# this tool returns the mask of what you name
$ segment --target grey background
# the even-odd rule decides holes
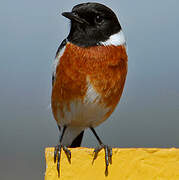
[[[57,48],[60,43],[67,35],[69,31],[69,22],[64,17],[60,16],[61,12],[70,10],[75,5],[84,1],[75,1],[70,0],[66,1],[29,0],[19,0],[13,1],[7,0],[0,3],[0,179],[16,179],[20,180],[43,179],[45,169],[44,150],[45,147],[57,145],[58,137],[58,130],[52,116],[50,108],[51,76],[52,62]],[[112,8],[119,18],[128,42],[129,66],[129,70],[123,96],[118,107],[111,117],[103,124],[97,128],[97,132],[102,138],[104,142],[113,146],[124,147],[179,147],[179,64],[179,51],[178,47],[179,37],[179,13],[178,9],[179,5],[179,1],[175,0],[152,0],[148,1],[138,0],[134,1],[124,0],[113,0],[109,1],[98,1]],[[97,143],[90,131],[88,130],[85,135],[83,142],[83,146],[94,147]]]

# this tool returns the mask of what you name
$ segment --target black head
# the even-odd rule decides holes
[[[117,18],[115,14],[112,10],[105,6],[101,4],[97,3],[85,3],[74,6],[71,12],[65,12],[61,14],[71,20],[71,27],[70,32],[67,38],[70,42],[79,46],[86,47],[93,46],[97,45],[100,41],[104,42],[105,41],[112,35],[120,31],[121,27]]]

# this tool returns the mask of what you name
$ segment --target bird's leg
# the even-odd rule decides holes
[[[97,139],[100,145],[100,146],[95,149],[94,152],[94,154],[93,163],[94,161],[97,157],[98,154],[103,148],[105,152],[105,166],[106,164],[105,174],[107,177],[108,173],[108,169],[109,163],[112,164],[112,148],[107,145],[104,145],[94,129],[95,128],[90,127],[92,128],[90,128],[93,133]]]
[[[61,154],[61,150],[62,148],[65,153],[68,159],[69,163],[71,163],[71,154],[70,150],[67,150],[69,149],[65,146],[61,144],[65,131],[67,127],[65,126],[64,126],[59,142],[55,148],[54,155],[54,162],[55,164],[57,160],[57,168],[59,178],[60,176],[60,164]]]

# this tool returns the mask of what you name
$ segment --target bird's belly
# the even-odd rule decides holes
[[[57,89],[53,89],[52,102],[52,108],[54,116],[58,124],[61,126],[67,125],[68,126],[75,126],[87,128],[88,127],[95,127],[97,126],[107,119],[112,112],[112,107],[108,106],[107,107],[105,103],[102,103],[102,98],[101,94],[96,91],[91,83],[89,78],[87,78],[86,81],[86,91],[84,96],[80,96],[72,99],[64,98],[63,101],[58,100],[58,99],[55,94],[56,94],[55,91],[59,93],[58,86]],[[62,90],[63,93],[66,90]],[[73,94],[72,91],[71,94]]]
[[[67,104],[62,105],[64,106],[59,105],[59,107],[57,104],[56,117],[57,122],[60,126],[69,125],[67,126],[72,126],[85,127],[83,128],[89,127],[93,127],[97,126],[107,119],[108,116],[111,109],[110,107],[106,107],[94,101],[92,102],[88,100],[84,99],[85,100],[79,99],[77,99],[72,101]]]

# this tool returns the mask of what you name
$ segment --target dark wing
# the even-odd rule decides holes
[[[60,53],[60,52],[67,43],[67,39],[64,39],[61,43],[57,50],[55,58],[57,58]],[[53,72],[52,75],[52,86],[53,86],[55,78],[55,72]]]

